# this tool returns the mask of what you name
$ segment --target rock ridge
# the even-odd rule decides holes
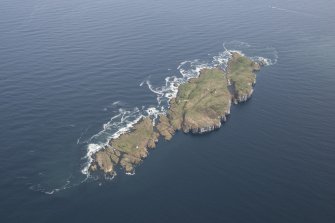
[[[142,118],[128,133],[122,134],[119,138],[111,140],[105,148],[95,153],[92,158],[93,160],[89,168],[89,172],[101,171],[112,176],[116,174],[116,167],[120,166],[125,172],[130,174],[134,172],[134,168],[142,162],[142,160],[148,156],[148,151],[155,148],[159,138],[161,135],[166,140],[171,140],[176,131],[181,131],[185,133],[202,134],[210,132],[220,128],[230,114],[232,102],[236,104],[247,101],[252,96],[256,80],[256,74],[265,63],[254,61],[237,52],[232,52],[225,71],[218,67],[202,69],[199,76],[188,80],[188,82],[179,86],[177,96],[170,100],[170,106],[166,114],[160,114],[154,126],[153,122],[154,118],[150,116]]]

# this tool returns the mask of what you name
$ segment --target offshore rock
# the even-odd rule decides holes
[[[112,139],[107,147],[97,152],[93,156],[93,161],[90,165],[89,172],[100,171],[114,176],[117,166],[122,167],[126,173],[130,174],[134,173],[134,168],[142,162],[142,160],[148,156],[148,150],[156,147],[156,144],[160,135],[169,140],[173,137],[174,133],[179,130],[186,133],[201,134],[213,131],[221,127],[222,123],[226,121],[230,111],[232,102],[238,103],[247,101],[253,95],[253,88],[256,82],[256,73],[266,62],[256,62],[236,52],[233,52],[228,62],[227,70],[223,70],[219,68],[201,69],[199,77],[191,79],[178,87],[178,92],[175,98],[170,100],[170,106],[166,114],[160,114],[158,120],[157,125],[153,125],[153,118],[149,117],[142,118],[133,128],[130,132],[123,134],[118,139]]]

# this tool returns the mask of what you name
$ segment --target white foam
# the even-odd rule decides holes
[[[251,57],[252,60],[258,62],[262,63],[266,66],[268,66],[273,65],[277,63],[277,58],[274,58],[272,61],[272,59],[259,56],[254,56],[256,57]]]
[[[157,116],[163,112],[159,110],[155,107],[151,107],[146,110],[146,111],[149,117],[150,116],[151,116],[153,120],[152,121],[153,125],[155,126],[157,118],[159,117]]]
[[[113,175],[109,174],[105,174],[104,177],[106,180],[110,180],[110,181],[114,179],[116,175],[116,173],[111,174]],[[102,184],[98,185],[101,186],[101,185]]]
[[[230,50],[227,52],[231,55],[233,53],[237,53],[241,55],[242,56],[247,56],[243,53],[241,52],[243,51],[237,50]]]
[[[178,93],[178,88],[181,84],[186,83],[189,79],[199,77],[201,70],[208,68],[219,67],[223,69],[226,69],[229,60],[234,52],[246,56],[239,50],[228,50],[223,43],[224,51],[223,51],[206,61],[197,60],[189,60],[181,62],[177,68],[179,72],[179,75],[173,75],[165,77],[165,84],[161,86],[156,87],[148,80],[141,82],[140,87],[146,82],[148,89],[156,95],[157,101],[157,106],[150,107],[146,109],[143,105],[141,109],[135,108],[132,110],[120,108],[119,113],[111,118],[107,123],[103,124],[102,130],[90,138],[90,143],[87,147],[87,152],[85,158],[87,161],[81,172],[89,177],[89,172],[88,170],[93,160],[92,156],[98,151],[105,148],[111,139],[119,138],[117,137],[128,132],[133,128],[134,124],[138,123],[143,117],[151,116],[153,119],[153,125],[155,125],[155,121],[160,113],[165,113],[169,106],[170,100],[176,97]],[[273,65],[276,61],[263,57],[257,56],[259,57],[249,57],[256,61],[261,61],[268,65]],[[250,47],[250,45],[246,43],[237,41],[236,44],[240,47]],[[112,105],[119,105],[120,101],[116,101]],[[134,173],[126,173],[131,175]]]
[[[135,170],[131,171],[133,172],[126,172],[126,175],[131,175],[129,176],[135,175]]]
[[[108,140],[109,141],[111,139],[115,139],[119,137],[121,135],[128,132],[131,128],[143,118],[143,115],[141,115],[137,117],[134,121],[130,122],[127,123],[126,126],[121,128],[111,136]]]
[[[159,106],[161,102],[160,98],[161,99],[162,98],[164,94],[163,89],[155,89],[151,84],[149,80],[147,80],[146,83],[150,91],[151,91],[157,95],[157,101]]]
[[[86,134],[89,128],[88,126],[84,131],[83,130],[80,136],[77,140],[77,145],[83,142],[81,142],[82,137]],[[84,142],[86,142],[85,140]]]
[[[158,109],[155,107],[148,107],[150,108],[146,109],[147,114],[150,116],[154,116],[158,114],[159,113],[160,113]]]
[[[52,190],[44,188],[41,184],[38,184],[30,186],[29,189],[35,191],[43,193],[49,195],[51,195],[62,190],[63,190],[79,185],[78,183],[75,184],[71,184],[70,178],[73,176],[71,174],[66,181],[64,185],[58,188],[50,189]]]
[[[146,111],[142,109],[142,111],[136,107],[132,110],[119,109],[119,113],[111,118],[110,121],[104,124],[102,130],[98,133],[92,136],[90,140],[91,143],[87,146],[87,150],[86,154],[83,159],[87,160],[82,169],[81,172],[86,175],[89,175],[89,168],[93,160],[93,155],[100,150],[105,149],[111,139],[114,139],[125,133],[130,131],[136,123],[137,123],[145,116],[143,115]]]
[[[225,67],[230,56],[229,51],[225,51],[214,57],[208,62],[206,61],[201,61],[197,59],[195,60],[189,60],[181,62],[177,68],[179,72],[179,76],[173,75],[165,78],[165,85],[156,87],[148,80],[146,82],[149,90],[155,94],[158,104],[158,108],[161,112],[165,112],[169,105],[170,100],[176,97],[178,92],[178,88],[181,84],[186,83],[189,79],[198,77],[201,70],[208,68],[212,68],[218,66]]]
[[[89,168],[93,160],[92,156],[98,151],[104,147],[102,145],[94,144],[89,144],[87,147],[87,152],[85,157],[83,157],[87,159],[87,163],[84,167],[81,172],[86,175],[90,174],[89,173]]]

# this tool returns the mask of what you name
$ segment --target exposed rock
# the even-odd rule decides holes
[[[93,162],[90,169],[99,169],[107,173],[114,173],[114,166],[120,163],[121,166],[128,172],[129,170],[132,171],[134,166],[140,163],[143,158],[147,157],[148,152],[147,149],[154,148],[158,139],[159,135],[154,129],[152,124],[152,120],[148,117],[143,119],[138,123],[136,124],[131,132],[121,135],[119,138],[111,140],[108,147],[102,150],[98,151],[95,155],[95,162]]]
[[[119,165],[128,173],[133,173],[135,166],[141,163],[143,159],[147,157],[149,149],[155,148],[159,135],[162,135],[166,140],[170,140],[177,129],[186,133],[190,132],[196,134],[200,134],[212,131],[221,127],[222,123],[226,121],[227,117],[230,113],[231,105],[232,101],[236,104],[240,102],[245,102],[251,97],[256,80],[255,72],[259,71],[265,63],[253,61],[246,57],[238,53],[232,53],[228,62],[228,66],[226,72],[218,68],[205,69],[201,70],[199,77],[191,79],[186,83],[179,86],[177,96],[170,101],[170,107],[166,115],[160,114],[157,126],[154,126],[151,117],[144,118],[137,123],[130,132],[123,134],[119,138],[111,140],[106,148],[97,152],[93,157],[93,161],[89,169],[91,171],[101,170],[106,173],[111,174],[115,174],[115,167]]]
[[[169,119],[164,115],[159,115],[159,121],[156,127],[159,132],[165,139],[166,140],[170,140],[172,137],[175,131],[171,124],[170,123]]]
[[[99,167],[106,173],[110,173],[114,172],[114,165],[111,159],[109,152],[106,150],[107,151],[102,151],[97,153],[96,156],[96,161]]]

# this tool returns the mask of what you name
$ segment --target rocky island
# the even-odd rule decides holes
[[[176,97],[170,100],[170,106],[166,114],[160,114],[156,121],[150,116],[142,118],[128,133],[123,134],[119,137],[111,140],[106,148],[95,153],[89,168],[89,172],[100,171],[112,175],[116,174],[116,167],[121,166],[128,173],[132,173],[135,166],[139,164],[148,154],[148,150],[155,148],[160,136],[164,137],[166,140],[170,140],[176,131],[181,131],[188,133],[199,134],[212,131],[220,127],[230,113],[231,103],[245,102],[251,97],[256,80],[256,73],[264,64],[260,62],[253,61],[249,58],[237,52],[232,52],[225,71],[218,67],[208,69],[201,69],[199,77],[190,79],[187,83],[181,84],[178,88],[178,92]]]

